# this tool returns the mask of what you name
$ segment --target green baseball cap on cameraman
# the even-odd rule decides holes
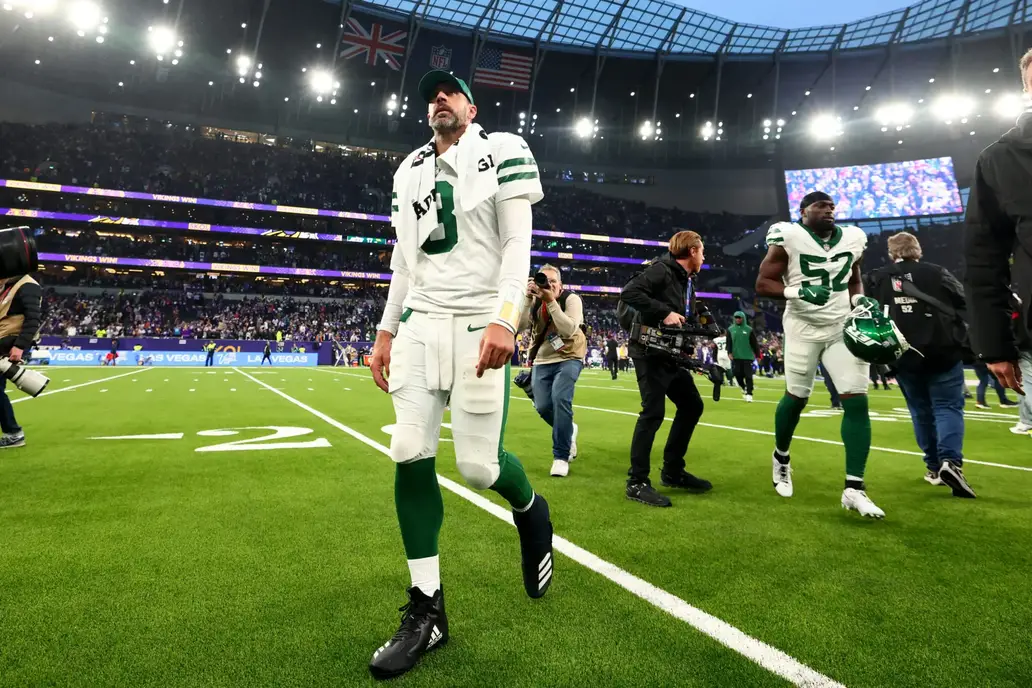
[[[432,70],[423,76],[420,81],[418,87],[418,91],[423,100],[428,103],[432,101],[436,94],[437,87],[442,84],[450,84],[463,93],[471,104],[475,104],[472,94],[469,87],[465,81],[444,70]]]

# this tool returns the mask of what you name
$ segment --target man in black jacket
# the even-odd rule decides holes
[[[21,362],[27,359],[35,342],[41,321],[41,304],[42,294],[40,286],[29,275],[0,281],[0,344],[0,355],[5,356],[12,362]],[[15,417],[13,407],[5,391],[7,378],[0,375],[0,427],[4,433],[0,437],[0,449],[25,446],[25,436]]]
[[[679,488],[694,492],[706,492],[713,485],[685,471],[685,455],[694,430],[703,412],[703,401],[690,374],[665,357],[648,355],[632,334],[629,344],[629,353],[634,365],[642,401],[642,408],[633,434],[626,492],[628,498],[652,506],[671,507],[671,501],[652,487],[649,479],[651,451],[656,433],[664,420],[665,397],[669,397],[677,408],[665,448],[661,480],[662,486]],[[670,238],[669,253],[654,261],[624,287],[620,301],[636,312],[641,325],[679,327],[685,323],[687,314],[695,314],[693,278],[701,269],[704,261],[704,249],[701,237],[696,232],[682,231]]]
[[[984,361],[1004,386],[1022,393],[1019,353],[1011,323],[1009,304],[1011,279],[1016,283],[1026,327],[1032,322],[1032,184],[1032,106],[1018,117],[1017,125],[979,155],[967,209],[966,257],[967,261],[966,281],[968,294],[972,345],[980,360]],[[1032,49],[1021,58],[1019,65],[1026,93],[1032,93]],[[1013,275],[1010,263],[1013,255]]]
[[[910,412],[917,442],[923,453],[927,469],[925,480],[933,485],[949,485],[955,496],[974,498],[975,494],[963,475],[964,399],[964,348],[962,319],[965,307],[963,287],[948,270],[935,264],[920,262],[922,251],[916,236],[901,231],[887,240],[888,250],[892,264],[867,275],[868,287],[865,291],[890,309],[890,315],[911,346],[896,363],[896,376]]]

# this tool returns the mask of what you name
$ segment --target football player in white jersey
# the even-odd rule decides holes
[[[547,502],[533,490],[519,460],[502,447],[510,384],[507,365],[512,357],[530,267],[531,205],[543,197],[536,161],[522,137],[504,133],[488,134],[473,121],[477,111],[467,83],[440,69],[423,76],[418,91],[428,104],[428,121],[435,134],[432,141],[407,157],[395,174],[392,219],[397,238],[391,264],[393,273],[370,364],[376,385],[390,393],[397,418],[389,453],[396,464],[395,503],[412,582],[400,629],[374,653],[369,670],[378,679],[395,677],[413,668],[424,654],[446,643],[448,632],[438,561],[438,536],[443,518],[443,504],[434,464],[445,407],[449,406],[457,468],[472,488],[494,490],[510,503],[520,539],[524,585],[529,597],[542,597],[552,581],[552,529]]]
[[[835,224],[835,204],[827,194],[817,191],[803,197],[800,222],[781,222],[770,226],[767,235],[768,252],[761,265],[756,286],[757,295],[787,299],[784,317],[784,355],[786,391],[777,408],[775,416],[775,447],[772,458],[773,481],[776,493],[786,498],[793,495],[789,448],[798,421],[812,391],[818,362],[822,362],[841,396],[843,411],[841,431],[846,457],[846,478],[841,500],[843,508],[856,511],[865,517],[882,518],[885,513],[865,494],[864,473],[871,443],[871,430],[867,394],[869,364],[854,357],[843,342],[843,326],[854,305],[865,305],[875,311],[880,309],[878,302],[863,294],[860,270],[860,262],[867,243],[866,234],[859,227]]]
[[[725,333],[713,339],[716,350],[715,362],[724,370],[724,380],[730,380],[729,384],[733,385],[733,376],[730,376],[730,370],[732,366],[731,361],[727,350],[728,344],[726,330]]]

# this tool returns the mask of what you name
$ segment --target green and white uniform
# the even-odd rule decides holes
[[[844,323],[851,310],[848,286],[853,268],[861,259],[867,244],[866,232],[855,226],[837,226],[829,238],[823,240],[801,223],[782,222],[773,225],[768,229],[766,240],[768,246],[782,246],[790,259],[782,281],[786,287],[824,286],[832,291],[829,302],[820,306],[798,299],[788,299],[784,317],[784,358],[787,390],[794,396],[807,399],[812,391],[818,362],[822,362],[839,392],[843,394],[866,393],[869,377],[869,364],[857,359],[846,349],[842,335]]]

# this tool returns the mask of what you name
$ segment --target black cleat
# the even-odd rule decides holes
[[[670,507],[672,504],[669,498],[655,490],[649,483],[643,482],[639,483],[628,483],[626,490],[626,494],[627,498],[650,506],[663,507]]]
[[[938,475],[939,479],[952,489],[953,496],[965,498],[976,498],[976,494],[965,478],[961,467],[949,462],[943,462]]]
[[[665,473],[660,473],[661,483],[664,487],[672,487],[686,490],[693,493],[702,493],[707,492],[712,489],[712,484],[708,481],[697,477],[687,472],[682,470],[679,474],[669,475]]]
[[[550,518],[548,503],[540,494],[536,494],[530,509],[524,512],[513,511],[513,518],[519,534],[520,540],[523,580],[526,592],[532,598],[541,598],[550,586],[553,578],[553,551],[552,542],[553,530]]]
[[[424,655],[447,642],[449,637],[443,598],[443,590],[439,589],[432,597],[427,597],[419,588],[413,587],[408,590],[409,602],[398,610],[403,612],[401,624],[396,633],[382,646],[375,652],[368,668],[375,679],[382,680],[399,676],[414,668]]]

